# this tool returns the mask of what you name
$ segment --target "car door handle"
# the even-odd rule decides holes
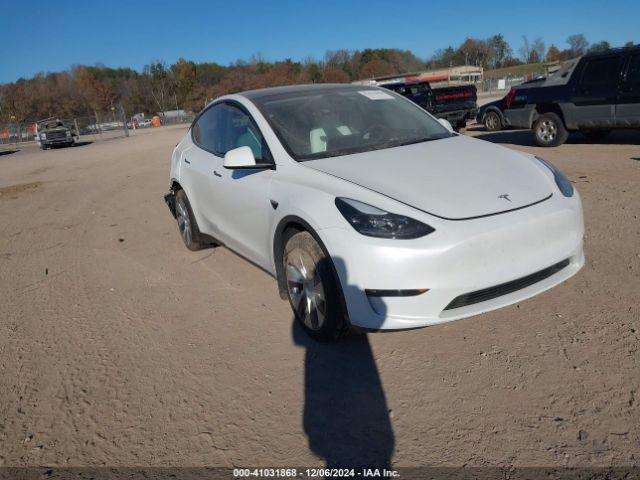
[[[220,177],[222,177],[222,175],[216,171],[214,170],[213,172],[215,176]]]
[[[187,159],[186,158],[184,159],[185,163],[190,164],[192,163]]]

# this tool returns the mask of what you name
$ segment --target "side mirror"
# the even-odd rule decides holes
[[[247,146],[240,147],[230,150],[225,154],[224,159],[223,166],[228,169],[243,168],[248,168],[252,167],[255,168],[256,162],[252,150]]]
[[[452,126],[448,120],[441,118],[442,119],[438,119],[438,122],[448,130],[448,131],[453,133],[454,131]]]
[[[274,164],[270,163],[256,163],[253,153],[250,147],[246,146],[242,146],[228,151],[225,155],[223,165],[227,169],[261,169],[274,168]]]

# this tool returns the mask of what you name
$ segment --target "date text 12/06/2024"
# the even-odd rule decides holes
[[[319,478],[355,478],[359,477],[366,478],[394,478],[399,476],[398,471],[384,468],[364,468],[360,469],[348,468],[307,468],[303,469],[289,468],[240,468],[233,471],[234,478],[294,478],[298,477]]]

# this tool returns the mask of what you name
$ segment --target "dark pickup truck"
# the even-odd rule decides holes
[[[51,117],[46,119],[38,121],[36,124],[36,140],[42,150],[53,147],[60,146],[72,146],[75,142],[79,140],[78,134],[73,127],[67,126],[63,121],[56,117]]]
[[[579,131],[589,138],[595,140],[604,139],[612,129],[627,128],[640,128],[640,46],[617,49],[586,55],[565,63],[559,71],[543,80],[520,86],[508,94],[503,112],[507,124],[513,127],[533,129],[536,143],[541,146],[558,146],[565,142],[570,131]]]
[[[389,89],[406,97],[422,107],[437,118],[442,118],[448,120],[454,128],[458,130],[465,127],[467,120],[475,117],[477,112],[477,91],[474,85],[451,86],[433,89],[427,80],[417,82],[397,82],[379,85],[383,87]]]

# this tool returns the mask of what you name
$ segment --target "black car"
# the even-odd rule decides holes
[[[396,82],[379,85],[402,95],[419,105],[437,118],[443,118],[450,122],[455,130],[459,130],[465,128],[467,120],[474,118],[477,112],[477,91],[474,85],[467,85],[449,86],[434,88],[426,81],[412,81],[408,82]]]
[[[565,63],[560,70],[542,81],[520,86],[507,95],[502,113],[506,124],[515,127],[533,129],[536,143],[541,146],[558,146],[565,142],[570,131],[579,131],[590,139],[598,140],[607,136],[612,129],[631,128],[640,128],[640,46],[617,49],[586,55]]]
[[[504,115],[504,110],[508,108],[512,101],[517,89],[527,87],[535,83],[539,83],[545,79],[543,78],[528,81],[518,86],[511,88],[505,97],[483,105],[479,109],[476,118],[476,122],[483,125],[487,131],[497,131],[510,127],[509,119]]]

